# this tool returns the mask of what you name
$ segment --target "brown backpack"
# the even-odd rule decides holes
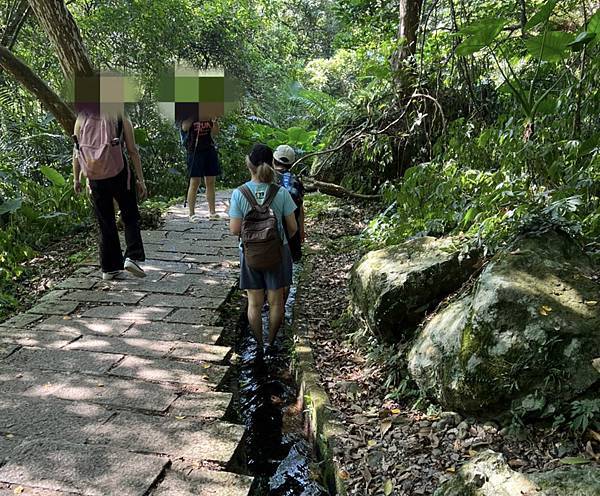
[[[282,240],[279,232],[277,218],[272,210],[271,205],[279,190],[279,186],[270,183],[263,204],[259,205],[252,191],[245,185],[238,188],[250,204],[251,208],[242,220],[240,236],[243,247],[245,260],[250,269],[261,270],[269,270],[275,268],[282,260]]]

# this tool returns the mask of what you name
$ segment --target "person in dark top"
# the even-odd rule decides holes
[[[215,208],[215,177],[221,174],[219,160],[213,137],[218,131],[218,124],[216,119],[199,120],[187,119],[182,122],[181,128],[186,137],[185,142],[187,154],[187,163],[189,179],[189,185],[187,195],[187,202],[189,210],[189,218],[192,223],[201,219],[195,214],[196,198],[201,179],[204,178],[209,211],[211,220],[218,219]]]

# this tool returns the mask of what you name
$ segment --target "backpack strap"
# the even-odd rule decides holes
[[[239,190],[247,200],[250,204],[253,209],[260,207],[254,195],[247,185],[245,184],[238,188]]]
[[[121,115],[119,115],[117,121],[117,132],[116,136],[119,140],[119,142],[122,146],[123,142],[123,119]]]

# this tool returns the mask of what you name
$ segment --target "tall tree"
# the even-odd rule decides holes
[[[393,66],[396,70],[402,61],[416,54],[417,37],[423,0],[400,0],[399,15],[398,37],[402,42],[394,57]]]
[[[49,38],[54,48],[64,74],[69,79],[80,76],[92,76],[94,71],[79,30],[73,18],[63,0],[29,0],[30,5],[41,26]]]

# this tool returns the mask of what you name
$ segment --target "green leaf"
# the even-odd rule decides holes
[[[149,142],[148,132],[145,129],[141,128],[138,128],[134,129],[134,135],[136,143],[136,144],[141,145],[143,146],[148,144]]]
[[[457,56],[467,56],[472,54],[491,44],[508,22],[506,19],[491,18],[487,18],[481,20],[462,29],[459,34],[467,35],[462,43],[458,45],[456,52]]]
[[[290,142],[298,144],[308,144],[311,140],[311,136],[309,132],[302,128],[298,127],[292,127],[287,130],[287,136]]]
[[[0,215],[3,215],[16,212],[21,207],[22,203],[22,198],[14,198],[16,199],[9,200],[1,204],[0,205]]]
[[[383,488],[385,496],[388,496],[392,494],[394,488],[393,483],[389,478],[384,484]]]
[[[469,208],[463,218],[463,225],[467,225],[474,217],[476,213],[476,211],[475,207],[470,207],[472,208]]]
[[[590,33],[593,33],[600,34],[600,8],[590,19],[588,23],[586,31]]]
[[[585,31],[578,34],[574,41],[573,41],[567,45],[574,51],[582,50],[585,45],[592,41],[596,38],[596,33],[595,33]]]
[[[546,33],[527,39],[525,43],[530,54],[536,58],[541,57],[542,60],[552,62],[556,62],[562,60],[565,56],[565,52],[568,46],[573,40],[574,36],[572,34],[560,31],[551,31]]]
[[[560,460],[561,463],[567,465],[576,465],[589,464],[591,460],[581,457],[565,457]]]
[[[65,185],[66,181],[64,177],[55,169],[51,167],[47,166],[40,166],[40,170],[45,177],[51,181],[54,186],[61,187]]]
[[[558,0],[549,0],[543,5],[537,13],[532,16],[525,26],[525,29],[528,30],[540,24],[541,23],[545,23],[549,18],[556,5]]]

